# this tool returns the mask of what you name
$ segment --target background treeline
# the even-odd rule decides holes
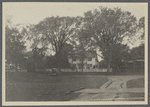
[[[14,25],[11,23],[11,19],[7,19],[5,30],[6,40],[6,63],[11,63],[16,65],[16,69],[18,65],[20,68],[27,69],[31,65],[33,65],[33,68],[49,68],[53,67],[60,68],[67,68],[71,67],[68,61],[68,55],[75,55],[75,53],[80,53],[81,59],[83,63],[85,55],[83,54],[87,51],[100,51],[101,54],[97,53],[97,55],[103,59],[100,63],[100,67],[107,67],[108,69],[113,68],[119,68],[121,63],[124,61],[136,59],[140,58],[144,58],[144,44],[142,44],[138,47],[130,49],[128,44],[130,43],[134,44],[135,41],[134,38],[141,40],[144,40],[145,30],[145,18],[143,17],[137,20],[135,16],[131,13],[127,11],[123,11],[119,8],[112,9],[105,7],[99,7],[98,9],[92,10],[84,13],[84,17],[64,17],[48,17],[41,21],[37,24],[33,25],[29,24],[24,26],[18,25]],[[128,43],[124,43],[125,40]]]

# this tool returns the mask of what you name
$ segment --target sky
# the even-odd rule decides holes
[[[95,2],[87,3],[83,2],[77,3],[61,3],[43,2],[6,2],[4,3],[3,4],[3,14],[5,19],[6,19],[11,16],[11,20],[12,24],[36,24],[38,23],[47,17],[56,16],[84,16],[84,12],[86,12],[90,10],[95,10],[93,9],[100,7],[98,6],[102,6],[110,8],[118,7],[122,9],[124,11],[128,11],[135,16],[136,16],[137,20],[144,16],[146,17],[147,13],[146,14],[147,4],[145,3],[101,3],[93,3]],[[138,46],[140,43],[141,42],[137,40],[133,45],[131,44],[130,43],[130,48],[132,48]]]
[[[40,21],[42,21],[44,18],[54,16],[83,16],[85,11],[92,10],[99,7],[100,6],[106,6],[110,8],[119,7],[124,11],[129,11],[134,15],[138,18],[137,19],[141,18],[141,17],[145,16],[146,12],[145,10],[146,8],[145,3],[81,3],[83,2],[77,3],[54,3],[48,2],[44,3],[38,2],[32,3],[34,2],[22,2],[18,3],[12,2],[5,2],[7,3],[3,3],[4,8],[3,6],[4,13],[6,17],[8,16],[12,16],[12,20],[11,20],[13,24],[25,23],[36,24]]]

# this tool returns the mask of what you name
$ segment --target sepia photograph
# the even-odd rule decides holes
[[[6,106],[23,105],[89,105],[135,105],[148,104],[148,3],[144,2],[125,3],[105,2],[61,2],[3,2],[2,5],[2,32],[2,101],[2,105]]]

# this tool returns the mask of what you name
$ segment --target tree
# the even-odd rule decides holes
[[[145,17],[143,17],[139,19],[138,29],[139,28],[138,30],[142,30],[142,34],[140,38],[143,39],[144,39],[145,35]]]
[[[75,49],[76,53],[75,51],[75,56],[79,58],[81,62],[82,63],[79,63],[80,68],[81,67],[83,73],[84,61],[86,56],[85,55],[86,50],[85,49],[84,45],[82,41],[79,42],[81,43],[77,46],[76,47],[76,51]]]
[[[52,49],[55,53],[56,58],[57,60],[58,68],[60,68],[60,66],[62,59],[62,54],[63,48],[64,48],[66,43],[72,44],[75,39],[74,35],[78,28],[80,24],[79,22],[78,24],[78,18],[70,17],[50,17],[45,19],[38,24],[33,27],[35,28],[32,28],[32,32],[34,32],[34,36],[36,39],[35,43],[40,44],[44,47],[52,47]]]
[[[122,43],[123,39],[131,34],[135,33],[136,19],[130,12],[125,12],[118,8],[111,9],[103,7],[98,8],[100,9],[95,9],[93,12],[91,11],[86,12],[85,15],[85,24],[83,29],[85,29],[87,35],[84,36],[91,38],[89,42],[101,51],[104,56],[103,56],[107,63],[108,67],[108,71],[110,71],[110,67],[112,67],[113,59],[113,49],[115,49],[115,45]]]
[[[70,66],[69,62],[68,61],[68,57],[71,53],[73,48],[72,45],[68,44],[65,44],[61,54],[62,54],[63,57],[62,58],[60,64],[60,68],[69,68]],[[57,60],[56,56],[54,55],[49,57],[48,56],[47,65],[48,68],[53,68],[58,67]]]
[[[25,44],[22,39],[23,38],[21,34],[18,30],[19,29],[17,29],[13,27],[11,28],[7,26],[5,27],[6,43],[6,57],[7,63],[11,63],[15,64],[15,68],[17,72],[17,66],[19,65],[21,69],[20,63],[21,65],[21,63],[24,58],[24,51],[26,47],[24,44]]]
[[[39,68],[41,64],[42,66],[41,62],[42,63],[45,56],[44,50],[45,51],[47,49],[43,48],[40,48],[34,47],[36,48],[32,49],[32,53],[33,53],[32,57],[34,65],[38,68],[38,66]]]
[[[111,66],[114,70],[119,71],[120,69],[121,64],[128,59],[128,54],[129,56],[128,50],[129,52],[129,47],[126,45],[120,44],[116,44],[112,46],[112,55]],[[108,54],[106,54],[103,55],[105,59],[107,56],[104,56]]]
[[[144,44],[141,44],[141,45],[132,49],[131,50],[130,54],[132,59],[129,60],[131,60],[144,59]]]
[[[49,56],[48,55],[46,64],[47,68],[56,68],[57,66],[57,62],[55,56]]]
[[[70,68],[71,67],[68,61],[68,56],[72,54],[74,50],[73,51],[73,46],[69,44],[66,43],[64,46],[64,47],[62,51],[62,57],[63,55],[61,63],[61,68]]]
[[[99,68],[107,68],[107,65],[105,60],[101,60],[99,63]]]
[[[84,36],[86,33],[87,32],[83,30],[83,29],[81,29],[77,36],[78,40],[77,38],[78,44],[77,43],[75,48],[77,49],[75,51],[77,52],[75,52],[78,57],[80,58],[81,62],[80,64],[79,62],[79,64],[81,68],[83,73],[83,68],[85,64],[84,63],[85,57],[86,59],[86,54],[89,49],[90,46],[87,45],[89,45],[87,41],[89,41],[86,39],[90,39]]]

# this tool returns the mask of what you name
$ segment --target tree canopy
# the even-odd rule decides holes
[[[139,30],[142,30],[143,31],[140,39],[144,39],[145,35],[145,17],[143,17],[139,19],[139,25],[138,23]]]
[[[53,65],[59,68],[66,66],[67,67],[64,63],[68,63],[67,59],[69,55],[73,55],[77,53],[81,60],[81,64],[83,69],[83,63],[86,51],[92,50],[97,51],[97,50],[101,51],[101,56],[99,55],[104,61],[105,64],[108,65],[108,72],[111,66],[113,68],[119,67],[119,64],[124,60],[131,58],[132,57],[128,54],[129,48],[128,46],[123,44],[124,39],[127,37],[133,37],[137,31],[142,31],[141,39],[144,39],[145,31],[145,17],[140,18],[137,23],[136,17],[127,11],[123,11],[119,8],[113,8],[113,9],[105,7],[100,7],[92,11],[88,11],[84,13],[84,17],[58,17],[60,16],[54,17],[48,17],[41,21],[37,24],[33,25],[29,25],[25,27],[21,31],[15,27],[10,27],[6,26],[6,56],[7,62],[11,62],[16,64],[16,65],[20,63],[23,58],[26,57],[25,52],[25,48],[26,48],[24,39],[30,43],[32,51],[32,55],[27,58],[32,60],[32,62],[35,63],[41,62],[46,56],[46,52],[54,53],[53,57],[50,57],[49,60],[50,62],[54,62]],[[133,51],[137,49],[133,49]],[[8,22],[9,24],[9,19]]]
[[[103,7],[98,8],[100,9],[96,9],[93,11],[89,11],[85,13],[85,17],[84,18],[85,22],[84,22],[85,24],[83,29],[86,31],[84,35],[85,38],[90,38],[87,42],[91,43],[92,46],[95,46],[95,48],[99,48],[99,49],[102,53],[102,54],[108,65],[108,69],[110,69],[111,66],[112,68],[112,64],[115,59],[114,56],[115,53],[113,53],[116,48],[113,46],[118,46],[122,47],[121,43],[125,37],[135,33],[136,21],[136,17],[135,17],[129,12],[125,12],[118,8],[111,9]],[[117,50],[116,53],[117,54]],[[119,56],[115,56],[117,57]]]
[[[33,34],[34,32],[34,37],[32,38],[36,38],[33,45],[37,45],[39,44],[43,47],[50,48],[48,47],[52,47],[51,50],[53,50],[55,53],[56,59],[57,57],[58,66],[60,66],[59,62],[60,63],[61,62],[62,54],[63,49],[66,43],[73,44],[76,37],[74,35],[78,29],[80,22],[79,23],[78,18],[70,17],[48,17],[50,18],[45,18],[44,20],[40,22],[32,28]]]
[[[6,57],[7,63],[11,63],[15,64],[16,68],[17,66],[17,65],[21,63],[24,58],[24,52],[26,48],[27,47],[23,44],[25,44],[22,39],[23,38],[21,34],[18,30],[19,29],[17,29],[13,27],[11,28],[7,26],[5,27],[6,41]],[[17,68],[16,69],[17,71]]]

